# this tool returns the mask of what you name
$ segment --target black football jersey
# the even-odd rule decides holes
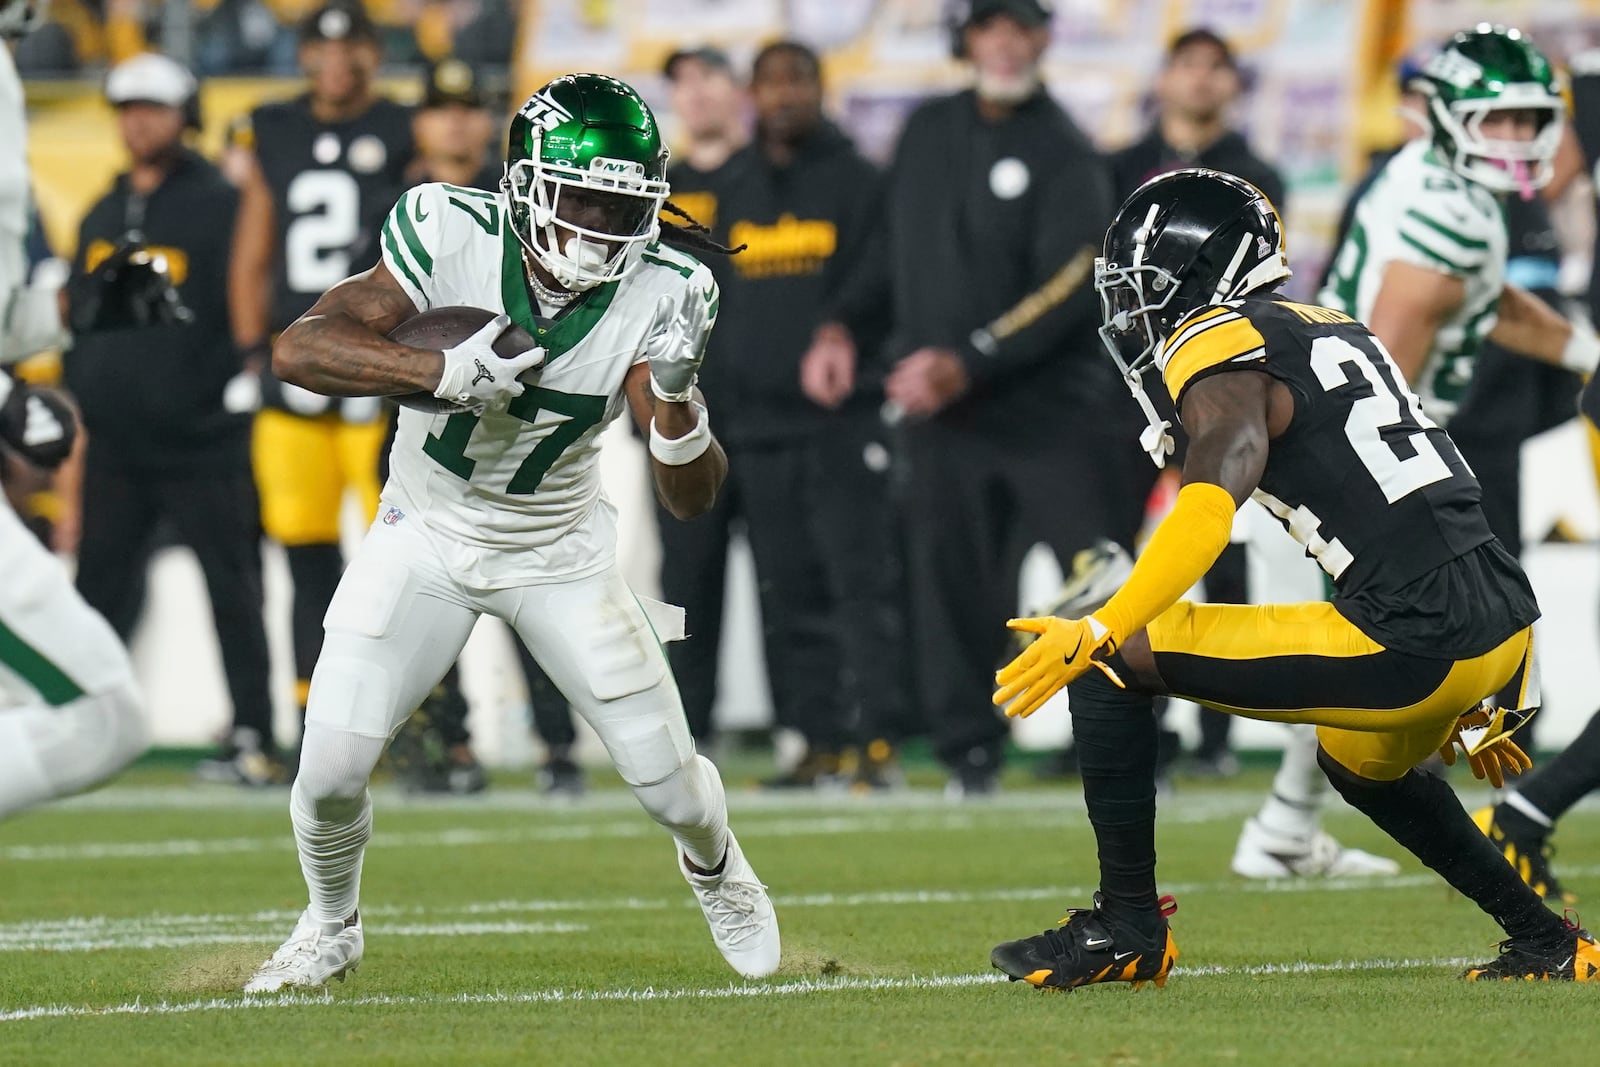
[[[1294,398],[1294,414],[1288,430],[1272,441],[1256,497],[1334,581],[1336,608],[1373,639],[1399,651],[1450,658],[1485,653],[1532,621],[1538,611],[1519,567],[1496,543],[1482,510],[1480,485],[1447,434],[1427,417],[1390,356],[1367,329],[1342,313],[1271,297],[1252,297],[1199,311],[1181,322],[1157,358],[1180,415],[1186,390],[1208,376],[1238,369],[1265,372],[1285,385]]]
[[[361,116],[341,123],[325,124],[312,117],[308,96],[263,106],[253,112],[249,136],[274,202],[278,252],[270,328],[281,331],[307,310],[328,288],[377,261],[376,238],[384,219],[407,184],[405,172],[415,156],[411,109],[381,98]]]

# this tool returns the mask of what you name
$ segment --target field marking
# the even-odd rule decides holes
[[[977,831],[988,829],[998,820],[1017,830],[1047,830],[1086,825],[1087,818],[1081,805],[1053,809],[1037,803],[1027,807],[973,806],[907,809],[903,812],[824,814],[783,818],[732,818],[732,823],[743,840],[779,837],[926,832]],[[111,859],[176,858],[294,850],[294,838],[287,834],[261,837],[173,838],[151,841],[114,841],[32,845],[10,845],[0,848],[0,860],[11,862],[63,862]],[[491,845],[632,839],[663,836],[661,828],[640,812],[634,819],[499,829],[453,828],[435,831],[375,832],[368,849],[473,847]],[[1236,817],[1256,809],[1260,799],[1252,794],[1222,795],[1180,807],[1163,817],[1167,824],[1195,824]]]
[[[126,917],[103,916],[32,920],[0,924],[0,954],[24,951],[79,952],[276,941],[300,913],[287,910],[265,910],[233,914],[156,914]],[[551,913],[692,910],[698,906],[691,895],[666,898],[550,899],[484,901],[438,907],[385,905],[363,907],[369,936],[467,936],[494,934],[581,932],[589,928],[581,924],[503,921],[427,922],[440,919]],[[928,889],[773,895],[774,905],[780,909],[927,906],[1086,899],[1096,888],[1090,884],[969,890]],[[1253,882],[1229,880],[1167,884],[1161,888],[1178,896],[1214,894],[1284,894],[1413,889],[1441,885],[1435,874],[1422,872],[1382,878]],[[1574,877],[1600,876],[1600,866],[1573,867],[1563,872]],[[408,920],[391,924],[383,920]]]
[[[102,1007],[59,1005],[40,1005],[0,1011],[0,1024],[38,1019],[131,1015],[176,1015],[215,1011],[261,1010],[300,1007],[451,1006],[678,1001],[751,999],[824,993],[899,990],[925,991],[1002,984],[1006,978],[994,972],[935,976],[803,979],[760,985],[603,990],[551,989],[511,993],[459,994],[444,996],[398,995],[361,995],[337,997],[329,993],[200,999],[191,1001],[147,1003],[140,1001]],[[1464,958],[1435,958],[1283,963],[1232,967],[1220,965],[1174,968],[1174,977],[1189,978],[1317,974],[1359,971],[1458,968],[1473,962]]]

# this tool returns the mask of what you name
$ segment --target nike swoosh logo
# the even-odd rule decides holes
[[[1084,943],[1086,947],[1093,949],[1097,949],[1109,944],[1109,939],[1086,939]]]
[[[424,207],[420,197],[416,202],[415,206],[414,217],[419,224],[424,221],[429,217],[428,213],[424,211]]]
[[[713,302],[715,295],[715,290],[709,289],[703,293],[704,300],[708,305]]]
[[[1115,953],[1114,956],[1114,961],[1119,962],[1127,958],[1138,954],[1134,951],[1125,951],[1127,952]]]

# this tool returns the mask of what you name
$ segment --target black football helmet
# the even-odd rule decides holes
[[[1144,388],[1143,373],[1153,365],[1165,366],[1161,347],[1183,317],[1200,308],[1236,300],[1248,293],[1274,288],[1290,277],[1280,216],[1265,194],[1247,181],[1215,170],[1192,168],[1163,174],[1143,184],[1122,205],[1106,235],[1103,254],[1095,263],[1095,286],[1102,303],[1101,337],[1151,424],[1140,441],[1159,467],[1173,450],[1168,423],[1160,419]]]

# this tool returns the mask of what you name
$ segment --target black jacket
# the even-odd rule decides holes
[[[1285,185],[1279,172],[1254,154],[1241,134],[1232,130],[1195,155],[1183,153],[1164,142],[1157,123],[1143,139],[1114,154],[1111,158],[1117,200],[1119,204],[1147,180],[1163,173],[1187,167],[1204,167],[1232,174],[1248,181],[1264,192],[1281,214],[1284,209]]]
[[[718,241],[749,248],[733,257],[699,253],[718,279],[722,301],[700,378],[721,439],[733,445],[793,439],[825,428],[834,416],[805,398],[799,383],[800,361],[819,322],[842,316],[855,335],[858,349],[858,388],[848,403],[856,407],[881,404],[881,376],[873,367],[887,324],[886,308],[881,298],[858,307],[840,307],[851,287],[867,287],[881,295],[885,282],[881,220],[882,178],[839,129],[827,123],[801,145],[789,165],[775,167],[755,144],[744,147],[709,175],[679,166],[669,175],[675,199],[709,226]]]
[[[216,468],[248,462],[249,416],[224,413],[221,400],[223,387],[242,367],[231,337],[226,296],[229,254],[238,199],[236,191],[210,162],[188,151],[165,180],[144,200],[141,220],[125,173],[90,211],[80,226],[74,272],[83,274],[101,261],[136,221],[150,247],[165,253],[184,304],[195,314],[193,323],[98,332],[78,336],[64,358],[64,383],[77,399],[93,447],[100,456],[126,466]]]
[[[1019,426],[1058,426],[1088,411],[1101,410],[1116,390],[1114,368],[1098,342],[1099,308],[1092,281],[1092,264],[1112,214],[1110,182],[1103,159],[1060,107],[1042,90],[999,124],[982,120],[973,91],[924,102],[908,119],[892,164],[886,208],[894,322],[886,353],[893,362],[926,345],[959,351],[972,383],[968,393],[938,417],[946,423],[973,428],[1002,440],[1015,439]]]

